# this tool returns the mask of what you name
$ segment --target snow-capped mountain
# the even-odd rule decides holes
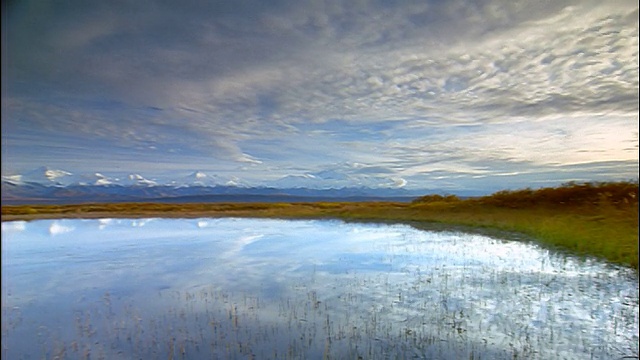
[[[313,177],[317,179],[328,180],[337,181],[335,180],[342,181],[349,181],[350,179],[349,175],[346,174],[335,170],[324,170],[309,174],[313,176]]]
[[[307,173],[300,175],[288,175],[281,178],[270,183],[272,187],[293,188],[328,189],[355,187],[362,187],[374,189],[398,188],[402,188],[407,184],[406,180],[397,177],[391,178],[376,176],[369,176],[365,174],[346,174],[330,170],[311,173]]]
[[[401,187],[405,184],[404,179],[384,179],[360,175],[345,175],[338,173],[308,173],[301,175],[288,175],[274,181],[266,182],[261,185],[251,186],[237,177],[224,177],[199,171],[195,171],[174,181],[164,183],[136,173],[123,176],[110,176],[102,173],[82,174],[74,174],[68,171],[42,167],[23,174],[9,175],[2,175],[2,202],[9,204],[99,202],[138,201],[182,201],[186,202],[201,201],[209,202],[224,201],[238,202],[247,201],[312,201],[330,198],[353,199],[360,198],[379,199],[388,197],[405,198],[423,195],[424,192],[408,191]]]
[[[223,186],[238,187],[250,187],[247,183],[234,176],[230,177],[224,177],[203,172],[204,171],[195,171],[190,174],[175,181],[170,182],[169,185],[181,187],[190,187],[194,186],[209,187]]]
[[[113,180],[105,176],[100,173],[95,173],[94,175],[96,178],[96,182],[95,180],[94,185],[111,185],[113,184]]]
[[[208,174],[201,171],[194,171],[194,172],[181,179],[177,182],[177,185],[188,186],[216,186],[224,184],[226,181],[222,177],[215,175]]]
[[[74,174],[68,171],[59,169],[52,169],[44,166],[27,172],[23,174],[7,175],[2,176],[3,183],[18,185],[31,184],[36,184],[44,186],[132,186],[140,187],[161,186],[186,187],[208,187],[223,186],[250,187],[246,182],[234,176],[226,177],[210,174],[200,171],[195,171],[188,175],[169,182],[162,182],[154,179],[150,179],[138,173],[133,173],[126,175],[109,176],[102,173],[78,174]]]
[[[101,185],[105,186],[114,184],[114,180],[100,173],[86,174],[81,174],[77,175],[65,170],[53,169],[43,166],[21,175],[10,175],[2,177],[3,182],[12,183],[16,185],[25,184],[37,184],[47,186],[60,186],[83,185]]]
[[[22,183],[22,175],[3,175],[2,177],[2,181],[3,185],[5,183],[13,185],[18,185]]]
[[[116,179],[116,184],[124,186],[156,186],[159,184],[155,181],[144,178],[141,174],[129,174],[128,176],[122,179]]]
[[[313,174],[304,174],[302,175],[288,175],[281,178],[272,182],[271,185],[275,187],[290,188],[314,188],[321,187],[322,183],[321,179],[316,178]]]
[[[372,177],[350,175],[336,170],[324,170],[316,172],[305,173],[298,175],[288,175],[272,182],[271,185],[276,187],[297,188],[324,189],[352,187],[367,187],[371,185],[375,185],[377,181],[372,181]]]
[[[106,186],[114,184],[114,180],[100,173],[94,173],[92,174],[83,174],[75,176],[76,175],[71,175],[73,178],[73,183],[68,185],[87,185]]]
[[[250,186],[249,184],[242,180],[234,176],[231,176],[224,184],[224,186],[234,187],[243,188],[249,188]]]
[[[250,184],[236,176],[222,176],[198,170],[169,181],[161,181],[154,178],[148,178],[139,173],[109,175],[99,172],[84,174],[75,174],[66,170],[49,168],[43,166],[23,174],[9,175],[4,175],[1,181],[17,185],[24,184],[36,184],[47,186],[122,186],[148,187],[157,186],[186,187],[232,187],[247,188],[262,187],[287,188],[328,189],[362,187],[375,189],[388,188],[402,188],[407,182],[400,178],[391,178],[355,173],[351,174],[333,169],[285,176],[274,180],[264,181],[257,184]]]
[[[51,169],[45,166],[43,166],[38,168],[21,175],[15,176],[18,177],[20,182],[25,182],[34,183],[63,186],[71,184],[77,179],[73,176],[73,174],[67,171],[56,169]]]

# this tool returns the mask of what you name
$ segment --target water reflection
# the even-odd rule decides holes
[[[456,232],[428,232],[401,225],[352,224],[335,221],[296,221],[245,219],[106,219],[98,220],[53,220],[2,223],[2,355],[8,358],[32,357],[177,358],[359,358],[419,357],[426,358],[611,358],[638,355],[638,277],[633,272],[594,261],[577,259],[518,242]]]

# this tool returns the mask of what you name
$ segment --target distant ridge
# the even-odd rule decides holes
[[[36,204],[68,204],[122,202],[156,202],[175,203],[182,202],[187,203],[218,202],[299,202],[322,201],[396,201],[409,202],[425,192],[414,193],[401,189],[375,189],[361,188],[317,189],[295,188],[289,189],[267,188],[244,188],[232,186],[182,186],[176,187],[163,185],[149,186],[93,185],[47,186],[34,183],[22,183],[18,184],[3,180],[2,185],[2,204],[9,205]]]
[[[348,196],[344,197],[334,196],[330,197],[324,196],[301,196],[280,194],[266,195],[222,195],[188,196],[169,198],[152,199],[148,202],[165,203],[254,203],[275,203],[284,202],[288,203],[305,202],[333,202],[337,201],[344,202],[390,201],[397,202],[411,202],[417,198],[413,196],[408,197],[392,196],[388,197],[364,196]]]
[[[196,170],[185,176],[179,177],[169,183],[163,183],[154,178],[147,178],[137,173],[124,174],[108,176],[103,173],[77,174],[43,166],[22,174],[2,176],[2,204],[11,205],[34,204],[64,204],[136,202],[195,203],[200,202],[299,202],[322,201],[393,201],[408,202],[426,194],[437,194],[446,195],[450,193],[440,189],[410,189],[392,184],[388,186],[369,186],[356,182],[357,186],[347,186],[345,175],[334,171],[325,171],[301,176],[305,179],[311,179],[306,187],[301,186],[297,176],[286,176],[271,183],[251,186],[242,180],[235,177],[225,177]],[[459,197],[473,196],[478,194],[456,192]],[[336,181],[333,188],[323,181]]]

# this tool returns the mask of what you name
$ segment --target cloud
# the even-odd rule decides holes
[[[4,233],[17,232],[21,232],[25,230],[26,228],[26,221],[13,221],[7,222],[3,221],[1,227],[2,232]]]
[[[99,230],[102,230],[112,225],[113,221],[114,220],[110,218],[106,218],[104,219],[99,219],[98,222],[99,225],[98,226]]]
[[[35,64],[34,68],[56,76],[63,88],[77,91],[80,83],[93,83],[125,102],[130,99],[155,105],[175,107],[181,104],[218,117],[217,123],[231,119],[242,122],[261,118],[261,100],[265,95],[278,104],[270,115],[277,118],[325,121],[332,118],[359,119],[424,117],[425,109],[444,121],[467,119],[469,112],[480,113],[486,121],[501,110],[509,109],[508,113],[543,114],[587,106],[599,111],[623,106],[630,111],[637,111],[637,102],[632,101],[637,92],[637,50],[637,25],[627,17],[633,8],[615,8],[605,5],[589,8],[585,5],[561,8],[562,3],[545,10],[534,3],[489,2],[479,5],[458,1],[442,4],[433,3],[386,6],[371,4],[359,6],[340,1],[330,1],[321,6],[298,5],[270,10],[264,7],[240,16],[240,10],[219,13],[219,4],[166,8],[154,2],[125,11],[107,8],[89,11],[78,21],[62,22],[69,14],[61,14],[58,22],[43,22],[49,35],[34,46],[40,51],[56,47],[61,49],[41,58],[51,65]],[[31,49],[12,43],[18,58],[33,54]],[[189,19],[188,23],[176,23],[182,17]]]
[[[74,230],[74,227],[64,225],[56,221],[55,221],[50,225],[49,230],[50,235],[54,235],[53,236],[70,232]]]
[[[346,162],[366,164],[365,168],[348,170],[349,176],[366,175],[407,179],[412,186],[419,178],[442,171],[451,175],[492,176],[483,164],[526,163],[533,167],[548,165],[550,159],[562,165],[600,161],[634,161],[637,141],[638,87],[638,6],[635,2],[519,1],[408,1],[393,3],[379,1],[265,2],[248,0],[229,4],[222,2],[183,2],[180,6],[154,1],[90,4],[82,2],[56,7],[29,1],[13,6],[1,28],[8,44],[2,60],[3,78],[2,141],[10,146],[18,161],[36,163],[66,158],[91,159],[102,153],[102,164],[135,165],[136,159],[150,169],[160,169],[152,160],[161,158],[173,169],[211,168],[257,179],[318,172]]]
[[[529,163],[530,168],[552,164],[567,164],[588,162],[596,158],[600,160],[637,160],[637,133],[627,131],[638,121],[630,116],[598,116],[560,116],[526,119],[517,122],[454,127],[447,129],[446,133],[430,137],[427,129],[411,128],[411,133],[416,134],[415,139],[408,138],[403,141],[389,144],[390,152],[400,159],[404,160],[405,173],[424,169],[445,168],[449,170],[464,168],[463,164],[481,163],[496,160],[512,162],[516,161]],[[446,164],[452,164],[450,169]]]

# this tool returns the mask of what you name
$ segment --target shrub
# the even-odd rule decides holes
[[[453,195],[448,195],[444,196],[436,194],[432,194],[430,195],[426,195],[413,200],[412,203],[415,204],[424,203],[445,202],[449,203],[454,202],[459,202],[460,200],[457,196]]]

